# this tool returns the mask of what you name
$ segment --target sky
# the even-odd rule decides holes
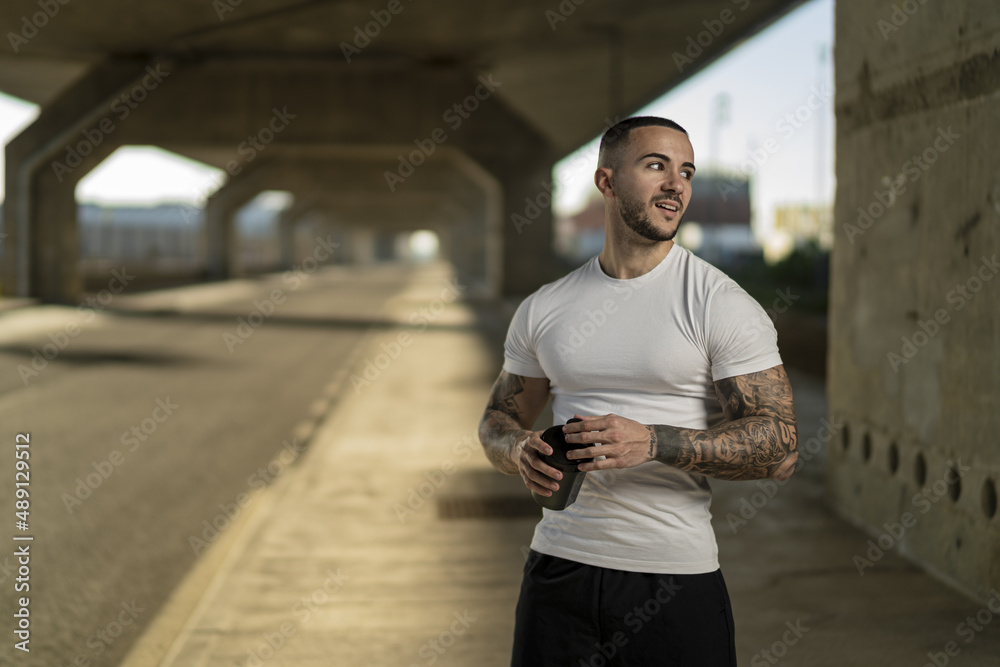
[[[776,205],[784,203],[831,203],[834,189],[833,163],[834,143],[832,47],[833,43],[833,0],[811,0],[766,30],[736,46],[730,52],[635,115],[659,115],[673,119],[685,127],[691,139],[700,173],[714,165],[751,174],[754,230],[760,240],[768,234]],[[178,202],[199,206],[222,181],[222,171],[152,147],[123,147],[83,179],[77,187],[77,200],[109,205]],[[598,137],[557,164],[554,174],[557,189],[554,206],[557,214],[570,215],[598,192],[592,183]],[[37,106],[0,93],[0,141],[6,143],[37,116]],[[718,115],[719,95],[728,96],[727,121],[718,124],[717,155],[711,155],[710,118]],[[756,151],[758,162],[749,162]],[[827,52],[823,63],[818,54]],[[695,177],[694,197],[699,186]]]
[[[775,206],[785,203],[832,203],[834,189],[833,42],[833,0],[812,0],[745,42],[656,101],[631,115],[659,115],[676,121],[688,131],[695,153],[695,163],[700,173],[713,166],[750,173],[753,225],[759,239],[770,230]],[[556,210],[569,215],[585,204],[588,196],[598,196],[593,181],[599,136],[556,165]],[[716,156],[711,155],[710,121],[718,107],[718,96],[728,95],[728,122],[719,124]],[[697,197],[698,177],[693,180],[693,197]],[[821,65],[819,54],[825,50],[826,58]]]

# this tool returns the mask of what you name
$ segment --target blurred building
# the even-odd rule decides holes
[[[80,258],[83,270],[98,269],[105,264],[125,261],[141,262],[144,267],[163,270],[188,269],[205,266],[203,210],[184,204],[163,204],[152,206],[103,206],[88,203],[79,205]],[[251,269],[268,268],[277,264],[280,252],[275,225],[280,211],[251,202],[240,213],[238,219],[243,264]]]
[[[832,205],[802,204],[785,204],[775,208],[774,232],[787,236],[792,247],[801,247],[814,241],[821,249],[830,250],[833,245],[833,214]]]

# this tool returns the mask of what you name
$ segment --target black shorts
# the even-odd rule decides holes
[[[512,667],[732,667],[736,666],[734,625],[729,596],[721,571],[690,575],[636,573],[593,566],[531,551],[524,568],[524,575],[516,613]]]

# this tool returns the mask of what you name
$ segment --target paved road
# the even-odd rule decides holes
[[[119,296],[76,335],[48,337],[49,332],[77,332],[65,325],[84,323],[80,312],[64,307],[38,307],[0,313],[0,468],[3,472],[0,493],[8,535],[13,534],[13,478],[15,433],[31,432],[31,500],[31,653],[16,652],[10,630],[16,563],[10,545],[0,552],[0,599],[5,619],[0,664],[45,665],[116,665],[196,559],[196,551],[214,538],[212,523],[225,528],[227,515],[240,511],[240,496],[282,471],[279,464],[259,472],[279,455],[289,463],[302,445],[292,433],[323,406],[314,404],[368,328],[378,325],[383,304],[406,286],[409,269],[382,265],[357,273],[336,267],[292,278],[277,276],[135,297]],[[263,309],[272,296],[273,313],[238,331],[236,319]],[[50,362],[33,354],[49,344],[63,347]]]

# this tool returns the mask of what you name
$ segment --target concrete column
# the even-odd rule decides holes
[[[399,232],[394,235],[393,242],[393,252],[395,257],[400,260],[409,262],[412,261],[412,254],[411,254],[409,241],[411,232]]]
[[[4,295],[33,296],[49,302],[76,303],[82,298],[82,282],[77,274],[79,251],[74,190],[78,181],[122,143],[119,121],[111,109],[116,99],[147,76],[146,60],[119,59],[98,64],[43,109],[36,121],[6,145],[4,221],[5,241],[2,287]]]
[[[886,5],[858,0],[836,2],[837,186],[831,277],[828,394],[833,432],[816,434],[828,451],[828,494],[835,509],[877,538],[984,603],[1000,585],[997,494],[1000,481],[1000,409],[1000,270],[996,260],[1000,239],[1000,143],[996,128],[1000,112],[1000,66],[995,36],[978,30],[978,18],[995,7],[987,0],[956,0],[945,7],[915,3],[902,26]],[[800,434],[802,444],[813,434]]]
[[[280,257],[279,266],[280,270],[287,270],[291,268],[295,259],[295,233],[296,225],[306,216],[317,208],[317,203],[309,197],[297,197],[292,205],[281,213],[277,222],[277,231],[279,239]]]
[[[527,295],[556,277],[553,265],[553,234],[551,205],[552,173],[555,157],[542,138],[525,131],[520,137],[516,133],[511,139],[511,152],[503,155],[474,156],[499,182],[502,189],[500,200],[502,212],[499,245],[502,249],[501,275],[501,294],[506,295]]]
[[[543,284],[555,279],[553,248],[553,234],[551,200],[552,171],[554,159],[537,158],[524,164],[517,164],[498,174],[503,188],[503,273],[502,292],[506,295],[530,293]]]
[[[357,264],[370,264],[374,262],[376,258],[375,245],[375,232],[371,228],[363,227],[353,227],[351,230],[349,248],[351,262]]]
[[[235,214],[246,201],[237,205],[223,196],[218,198],[213,195],[206,203],[204,215],[205,224],[204,232],[206,255],[206,274],[209,279],[222,280],[242,275],[242,267],[240,266],[238,248],[235,230]]]
[[[319,236],[330,241],[335,247],[332,258],[327,262],[331,264],[341,264],[348,261],[350,248],[350,229],[346,228],[327,212],[313,212],[309,217],[318,220],[314,235],[307,240],[310,244],[314,242],[315,236]]]
[[[454,267],[456,277],[460,283],[468,288],[469,293],[482,294],[487,293],[489,288],[485,262],[486,250],[483,236],[479,231],[482,225],[474,220],[467,220],[460,224],[451,225],[445,235],[447,238],[445,246],[448,254],[446,256]]]
[[[32,216],[36,223],[32,226],[31,281],[33,295],[46,302],[69,303],[79,302],[83,295],[83,281],[78,269],[79,259],[79,237],[75,191],[76,181],[60,183],[46,170],[35,176],[35,199]]]
[[[235,218],[238,211],[262,191],[269,189],[269,184],[276,174],[280,172],[280,167],[265,159],[256,163],[250,168],[243,169],[238,175],[232,176],[214,193],[207,200],[204,213],[204,237],[206,253],[206,273],[208,278],[218,280],[240,277],[245,274],[240,259],[239,244]]]

